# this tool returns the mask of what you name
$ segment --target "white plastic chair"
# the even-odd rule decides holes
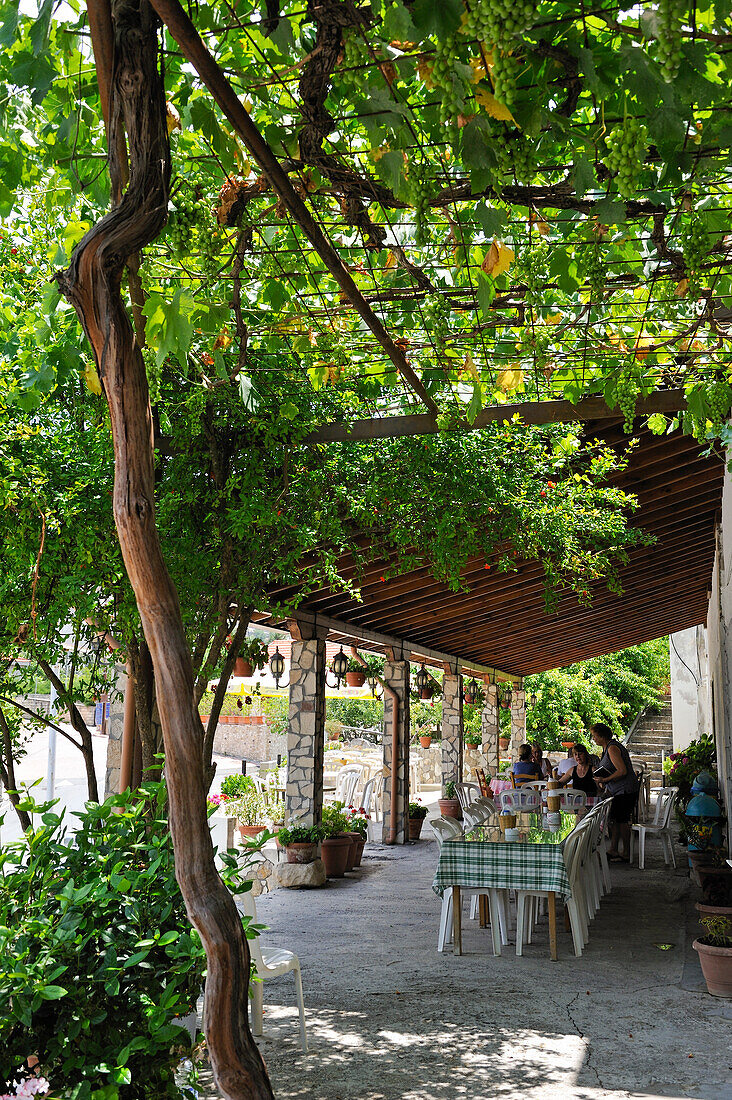
[[[259,981],[252,982],[252,1034],[261,1036],[263,1032],[263,984],[265,980],[280,976],[292,971],[294,975],[296,995],[298,1003],[301,1045],[303,1051],[307,1053],[307,1042],[304,1001],[300,963],[297,955],[288,950],[280,948],[267,948],[262,946],[260,936],[248,941],[249,948]],[[239,895],[239,904],[245,915],[250,916],[252,924],[257,922],[256,906],[251,890]]]
[[[468,829],[474,828],[494,819],[495,813],[484,807],[478,806],[473,802],[469,807],[463,809],[463,819]]]
[[[653,821],[648,824],[632,824],[630,843],[629,861],[633,862],[634,835],[638,833],[638,841],[639,869],[645,869],[645,844],[647,835],[658,837],[662,842],[665,866],[671,862],[675,869],[676,865],[671,830],[671,819],[679,788],[673,787],[661,789],[658,794]]]
[[[591,837],[591,831],[587,829],[586,820],[580,823],[567,838],[564,843],[564,856],[572,894],[565,901],[569,915],[574,947],[576,956],[580,957],[588,937],[588,931],[585,913],[585,902],[581,879],[581,870],[583,853]],[[524,942],[531,943],[531,920],[527,917],[526,906],[527,898],[548,898],[548,891],[528,890],[516,890],[516,955],[522,956]]]
[[[480,787],[476,784],[468,782],[455,783],[455,788],[458,799],[463,810],[467,809],[476,798],[480,797]]]
[[[541,792],[524,788],[517,788],[504,791],[500,793],[501,810],[516,813],[528,813],[539,812],[541,807]]]
[[[363,765],[353,764],[342,767],[337,774],[336,780],[335,801],[340,801],[347,807],[351,805],[356,788],[363,774]]]

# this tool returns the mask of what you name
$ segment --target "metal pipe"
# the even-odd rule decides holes
[[[394,845],[396,841],[396,824],[398,809],[398,794],[397,771],[399,760],[399,729],[400,701],[397,693],[382,677],[374,677],[382,687],[384,693],[389,695],[393,705],[392,726],[391,779],[390,802],[390,826],[388,838],[383,842],[388,845]],[[364,668],[368,668],[366,661],[362,658],[357,649],[352,646],[351,651],[352,655]]]
[[[135,729],[136,715],[133,677],[131,665],[128,660],[124,701],[123,724],[119,784],[119,793],[122,793],[131,787],[135,737]]]

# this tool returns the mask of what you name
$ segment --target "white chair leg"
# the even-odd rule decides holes
[[[570,920],[570,924],[575,952],[576,957],[582,956],[584,941],[582,923],[578,904],[576,898],[570,897],[566,902]]]
[[[446,944],[452,942],[452,890],[447,888],[443,896],[438,937],[438,952],[444,952]]]
[[[304,1053],[308,1050],[306,1029],[304,1000],[301,971],[299,965],[294,969],[295,986],[299,1009],[299,1020],[301,1043],[301,1047]]]
[[[263,1033],[263,982],[256,980],[251,983],[252,994],[251,1003],[252,1033],[256,1036],[261,1036]]]
[[[524,926],[524,919],[526,896],[522,891],[517,891],[516,900],[516,956],[522,956],[523,950]]]
[[[598,848],[598,852],[606,894],[611,892],[611,882],[606,850],[603,842]]]
[[[503,890],[494,890],[496,905],[498,909],[499,923],[501,942],[504,946],[508,944],[509,908],[509,901],[507,892]]]
[[[488,896],[491,930],[494,956],[500,956],[502,952],[501,909],[501,902],[498,890],[492,889],[488,891]]]
[[[470,919],[474,920],[478,918],[479,901],[479,896],[475,894],[471,896],[470,907]]]
[[[645,869],[645,847],[646,833],[645,829],[639,829],[639,869]]]
[[[632,865],[634,857],[634,846],[636,831],[631,825],[631,829],[629,845],[629,864]],[[605,861],[607,865],[607,857],[605,854]]]
[[[665,833],[664,835],[667,845],[668,852],[670,857],[670,861],[675,870],[676,864],[675,856],[673,848],[673,843],[671,835],[669,833]]]

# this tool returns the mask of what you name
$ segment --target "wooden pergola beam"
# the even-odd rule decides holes
[[[293,219],[299,226],[345,295],[412,390],[430,412],[427,417],[434,425],[439,408],[410,364],[402,348],[397,345],[365,299],[332,243],[319,226],[309,209],[297,192],[273,151],[255,124],[220,67],[204,44],[193,23],[177,0],[151,0],[152,6],[227,118],[267,178]]]
[[[578,421],[615,419],[619,416],[618,409],[610,409],[602,397],[588,397],[575,404],[567,400],[531,401],[502,404],[485,408],[472,423],[464,418],[455,420],[450,429],[473,431],[483,428],[489,424],[509,420],[518,415],[524,424],[541,425]],[[323,425],[304,437],[303,442],[313,444],[331,442],[365,441],[370,440],[434,434],[442,430],[431,415],[422,414],[407,415],[359,420],[349,423],[334,423]],[[673,415],[685,407],[685,393],[681,388],[656,392],[638,402],[636,416],[658,413]]]

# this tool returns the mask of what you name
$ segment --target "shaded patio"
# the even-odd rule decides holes
[[[440,904],[430,888],[437,858],[437,844],[425,841],[402,847],[369,847],[362,870],[317,892],[279,891],[258,900],[258,918],[269,926],[262,942],[295,950],[302,963],[310,1047],[307,1056],[298,1047],[297,1012],[291,978],[266,982],[264,1037],[259,1040],[278,1100],[434,1100],[522,1096],[578,1098],[662,1096],[722,1100],[732,1097],[729,1061],[723,1040],[732,1022],[732,1006],[705,993],[694,951],[693,892],[681,851],[678,871],[667,871],[654,847],[647,871],[613,867],[613,891],[604,898],[581,960],[573,956],[569,934],[560,929],[560,961],[549,962],[546,919],[540,925],[534,942],[518,960],[511,944],[500,959],[492,957],[489,932],[466,920],[463,957],[436,953],[436,938]],[[656,944],[674,944],[664,952]]]

